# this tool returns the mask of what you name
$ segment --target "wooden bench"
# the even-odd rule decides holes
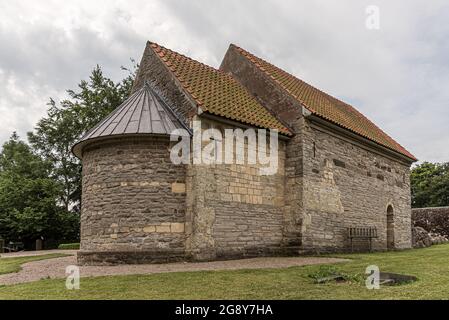
[[[8,246],[6,246],[5,245],[4,250],[8,250],[8,252],[16,252],[23,251],[24,247],[24,244],[21,242],[9,242]]]
[[[348,238],[350,239],[351,247],[351,251],[352,253],[354,248],[353,245],[354,239],[370,240],[369,241],[369,247],[370,253],[372,250],[372,239],[373,239],[378,237],[377,233],[377,229],[374,227],[349,227],[348,230]]]

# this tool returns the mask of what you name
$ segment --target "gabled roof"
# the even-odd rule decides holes
[[[176,129],[185,129],[190,132],[186,125],[179,119],[171,108],[164,102],[159,94],[153,89],[149,83],[145,83],[143,87],[132,95],[98,124],[84,135],[72,148],[73,152],[78,158],[82,158],[82,147],[87,143],[100,138],[115,136],[150,134],[170,135]]]
[[[150,43],[150,47],[164,63],[181,84],[183,88],[203,111],[240,122],[263,128],[267,128],[278,129],[280,133],[290,136],[292,133],[286,126],[255,99],[242,85],[229,75],[225,73],[154,43]]]
[[[375,142],[383,146],[393,150],[413,160],[417,160],[414,156],[353,107],[326,93],[321,91],[281,69],[237,46],[231,44],[244,56],[289,94],[293,97],[313,114]]]

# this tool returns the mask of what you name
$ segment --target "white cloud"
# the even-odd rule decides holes
[[[343,3],[333,1],[253,0],[239,1],[179,0],[153,1],[138,0],[130,1],[14,1],[0,0],[0,110],[2,114],[0,141],[4,141],[14,129],[24,135],[45,112],[48,97],[62,98],[65,89],[74,88],[81,78],[86,78],[98,62],[114,80],[124,76],[119,67],[127,63],[130,57],[140,59],[146,40],[154,41],[209,64],[218,67],[228,45],[233,42],[285,69],[324,90],[351,103],[422,160],[449,161],[449,130],[445,129],[449,116],[449,94],[446,90],[449,84],[448,44],[449,26],[446,22],[449,14],[449,6],[442,0],[429,2],[415,1],[347,1]],[[365,29],[366,5],[377,5],[380,10],[380,31]]]

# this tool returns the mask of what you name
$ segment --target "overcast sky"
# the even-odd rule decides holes
[[[322,1],[206,0],[172,1],[140,0],[38,1],[0,0],[0,144],[15,130],[23,137],[45,113],[49,98],[64,99],[66,89],[75,88],[81,79],[87,78],[94,66],[99,64],[111,79],[118,80],[125,75],[120,66],[130,66],[129,58],[140,60],[146,41],[153,41],[217,68],[229,44],[234,43],[267,60],[325,91],[353,105],[422,161],[449,161],[449,0],[416,1],[361,1]],[[366,22],[373,22],[366,10],[371,4],[379,7],[379,29],[368,29]]]

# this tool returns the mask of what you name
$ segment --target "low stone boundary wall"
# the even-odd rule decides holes
[[[428,232],[435,233],[449,237],[449,207],[436,207],[432,208],[420,208],[412,209],[412,223],[414,227],[421,227]]]

